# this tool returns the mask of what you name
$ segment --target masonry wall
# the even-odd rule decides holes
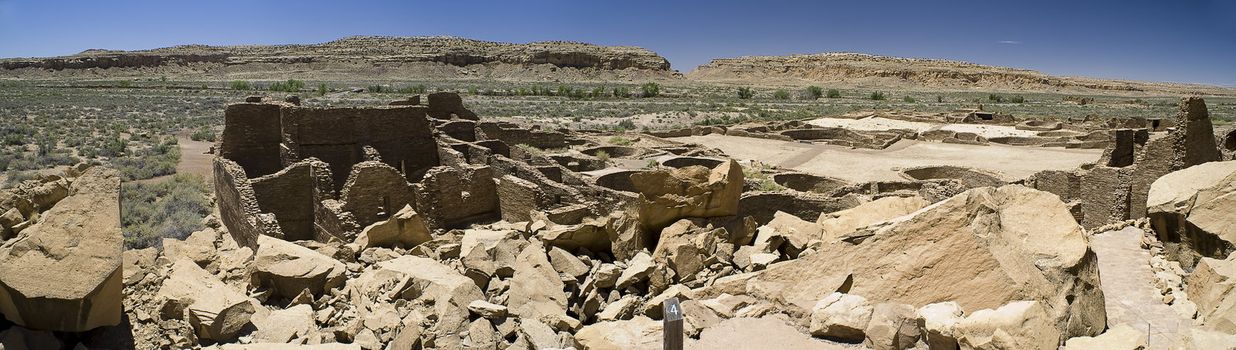
[[[282,128],[285,165],[312,156],[329,163],[337,189],[345,183],[353,165],[367,159],[363,151],[364,146],[369,146],[378,152],[383,162],[399,170],[410,178],[414,179],[431,167],[439,165],[436,142],[432,134],[431,126],[426,118],[426,108],[422,106],[397,106],[376,108],[318,108],[284,107],[282,114]]]
[[[315,204],[325,198],[318,193],[322,191],[330,191],[329,172],[325,163],[311,159],[293,164],[276,173],[251,180],[253,190],[259,206],[263,211],[274,215],[283,233],[286,240],[314,240]],[[323,180],[318,176],[328,177]]]
[[[256,249],[258,235],[266,234],[282,238],[282,233],[275,222],[260,217],[260,210],[253,190],[243,168],[236,163],[227,159],[216,157],[213,162],[214,184],[217,205],[220,213],[220,219],[234,239],[239,245]]]
[[[249,103],[238,103],[225,106],[225,127],[221,137],[219,156],[229,159],[237,164],[251,177],[257,177],[278,172],[283,166],[280,157],[281,128],[280,111],[283,105],[279,104]]]

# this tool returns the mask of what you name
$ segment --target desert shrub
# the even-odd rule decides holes
[[[237,80],[229,82],[230,89],[235,90],[251,90],[252,88],[251,84],[246,81]]]
[[[738,98],[743,99],[749,99],[753,98],[755,94],[753,89],[746,87],[738,87],[737,92]]]
[[[650,169],[654,169],[658,167],[659,167],[659,163],[654,159],[649,159],[645,165],[645,168]]]
[[[659,96],[660,92],[660,85],[654,82],[650,82],[642,85],[641,88],[643,97],[654,97]]]
[[[385,88],[381,85],[371,85],[367,87],[366,91],[372,93],[380,93],[384,92]]]
[[[128,181],[146,179],[175,173],[175,168],[180,159],[180,152],[175,137],[171,137],[148,149],[142,149],[112,160],[112,166],[120,171],[123,180]]]
[[[776,90],[773,95],[775,99],[783,100],[787,100],[791,97],[790,96],[789,92],[785,90]]]
[[[598,98],[604,96],[606,91],[605,87],[601,86],[598,86],[593,88],[589,96],[591,98]]]
[[[324,83],[319,83],[319,84],[316,91],[318,96],[324,96],[328,93],[329,89],[327,85]]]
[[[403,87],[397,90],[398,93],[407,94],[422,94],[427,91],[427,87],[422,84],[417,84],[419,85]]]
[[[122,88],[130,88],[132,85],[132,81],[128,80],[118,81],[118,86]]]
[[[185,239],[192,232],[203,229],[202,219],[210,213],[212,205],[207,197],[207,188],[204,180],[199,175],[185,174],[178,174],[168,179],[154,183],[127,183],[122,186],[121,196],[122,218],[122,230],[125,240],[126,249],[139,249],[149,247],[160,247],[163,238]]]
[[[289,80],[281,82],[276,82],[271,84],[268,88],[269,91],[294,92],[299,92],[305,85],[303,81],[293,79],[289,79]]]
[[[1023,96],[1019,95],[1015,95],[1015,96],[1010,97],[1009,102],[1014,103],[1023,103],[1025,102],[1025,98]]]
[[[194,141],[207,141],[212,142],[216,141],[215,133],[205,126],[196,130],[190,135],[190,139]]]
[[[872,100],[885,100],[886,98],[885,94],[882,92],[880,92],[876,91],[878,92],[873,92],[869,95],[869,99]]]
[[[944,98],[941,96],[936,96],[937,103],[942,103],[944,102]]]
[[[23,181],[30,180],[38,178],[38,172],[32,171],[14,171],[7,173],[8,175],[4,183],[3,187],[6,188],[11,187]]]
[[[633,130],[637,128],[634,122],[630,119],[622,119],[617,125],[618,128],[622,130]]]
[[[910,96],[905,96],[903,99],[904,102],[909,103],[915,103],[916,101],[917,100]]]
[[[469,87],[468,90],[468,94],[473,95],[478,95],[479,93],[479,89],[475,87]]]
[[[612,93],[613,97],[624,98],[628,98],[631,94],[628,88],[626,87],[616,87],[612,89]]]
[[[824,96],[824,91],[821,87],[817,86],[809,86],[806,90],[808,96],[813,99],[818,99]]]
[[[1000,95],[996,94],[989,94],[988,99],[988,100],[993,102],[1000,103],[1004,102],[1004,97]]]
[[[826,97],[831,98],[840,98],[841,94],[839,90],[835,89],[829,89],[826,94]]]
[[[622,146],[627,146],[632,144],[633,142],[632,140],[619,136],[612,136],[608,141],[609,143]]]
[[[608,162],[610,159],[610,155],[606,152],[602,150],[601,151],[597,151],[595,155],[596,158],[603,162]]]

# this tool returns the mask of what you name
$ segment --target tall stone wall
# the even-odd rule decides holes
[[[424,214],[433,228],[453,228],[481,220],[494,218],[498,213],[498,201],[493,169],[487,166],[462,165],[457,167],[436,167],[429,170],[418,184],[417,211]]]
[[[255,194],[249,180],[241,166],[230,160],[217,157],[213,161],[214,185],[216,202],[220,212],[220,218],[224,225],[237,243],[242,246],[256,249],[258,236],[264,234],[276,237],[283,237],[282,231],[271,214],[262,214]]]
[[[315,157],[329,163],[337,188],[345,183],[353,165],[367,159],[364,154],[364,147],[369,146],[378,152],[383,162],[399,170],[410,178],[414,178],[429,168],[439,165],[436,142],[433,137],[431,126],[426,118],[426,108],[422,106],[396,106],[375,108],[318,108],[288,107],[283,109],[282,134],[284,151],[283,162],[287,164],[310,157]]]
[[[478,140],[499,140],[504,142],[509,145],[516,145],[523,144],[543,149],[562,148],[567,146],[565,134],[555,131],[548,131],[532,129],[523,129],[509,123],[493,122],[480,122],[476,124],[477,134],[476,136]]]
[[[280,157],[281,127],[280,112],[284,105],[276,103],[237,103],[225,106],[225,127],[221,137],[219,156],[231,160],[237,164],[251,177],[257,177],[278,172],[283,166]]]
[[[356,164],[353,168],[344,186],[340,197],[343,203],[342,209],[352,213],[354,220],[359,227],[365,227],[376,222],[386,219],[408,204],[415,206],[415,194],[413,188],[397,170],[383,163],[370,161]]]
[[[251,184],[260,209],[274,215],[286,240],[311,240],[315,238],[315,203],[333,197],[329,170],[326,163],[311,158],[311,159],[295,163],[276,173],[251,180]]]

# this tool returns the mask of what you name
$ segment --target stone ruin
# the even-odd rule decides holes
[[[661,347],[664,301],[679,299],[687,347],[759,348],[771,335],[794,346],[859,346],[876,349],[1037,349],[1138,348],[1137,332],[1112,324],[1091,238],[1102,227],[1140,225],[1153,231],[1144,244],[1180,263],[1155,263],[1164,293],[1194,307],[1195,323],[1177,337],[1188,348],[1210,348],[1236,340],[1236,262],[1231,244],[1236,238],[1236,162],[1223,162],[1201,99],[1184,99],[1177,127],[1163,136],[1148,130],[1116,130],[1102,160],[1072,172],[1044,172],[1020,181],[977,169],[944,166],[903,169],[904,180],[857,183],[736,162],[717,151],[643,134],[620,146],[603,141],[610,135],[541,130],[481,120],[458,104],[458,96],[434,94],[426,108],[417,97],[377,108],[314,108],[258,99],[228,106],[213,168],[218,215],[184,240],[164,239],[163,249],[121,250],[116,172],[100,167],[75,167],[64,175],[28,181],[0,198],[0,314],[15,326],[0,325],[0,344],[7,348],[222,348],[416,349],[421,348],[600,349]]]

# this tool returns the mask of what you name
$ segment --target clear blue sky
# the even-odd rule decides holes
[[[989,1],[677,1],[633,0],[611,1],[316,1],[119,1],[0,0],[0,58],[74,54],[88,48],[141,49],[192,43],[220,45],[245,44],[316,43],[351,35],[451,35],[505,42],[569,40],[609,45],[638,45],[655,51],[670,59],[674,69],[686,72],[712,58],[843,51],[912,57],[956,59],[979,63],[1035,69],[1052,74],[1161,81],[1192,82],[1236,86],[1236,1],[1215,0]]]

